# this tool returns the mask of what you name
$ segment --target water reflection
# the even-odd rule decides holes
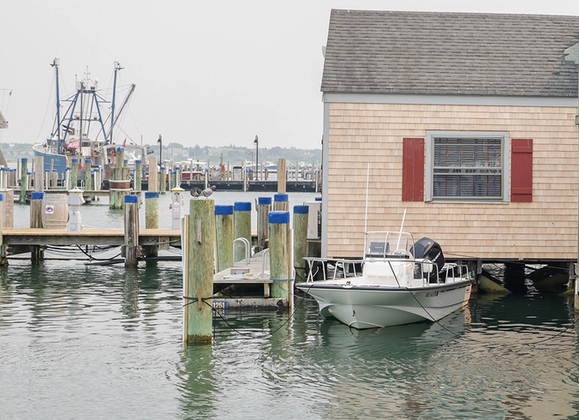
[[[130,271],[121,266],[84,266],[77,262],[46,262],[35,264],[15,262],[0,271],[0,372],[1,418],[57,417],[62,418],[270,418],[282,419],[391,418],[439,419],[444,418],[577,418],[579,373],[577,331],[573,309],[566,297],[544,296],[473,297],[466,311],[457,311],[436,324],[428,323],[358,331],[319,316],[315,302],[300,301],[292,317],[283,311],[229,311],[216,319],[212,345],[182,347],[181,267],[176,263],[161,263]]]

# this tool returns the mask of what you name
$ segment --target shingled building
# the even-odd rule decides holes
[[[439,242],[448,258],[487,261],[515,260],[569,263],[577,258],[578,224],[578,136],[576,122],[578,101],[579,17],[563,16],[333,10],[330,20],[322,82],[324,109],[323,257],[360,257],[363,253],[363,230],[397,230],[406,209],[405,229],[417,237],[428,236]]]

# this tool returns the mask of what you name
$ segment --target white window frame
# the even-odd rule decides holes
[[[487,203],[495,203],[504,204],[509,202],[509,197],[508,193],[509,189],[510,169],[510,137],[508,132],[470,131],[426,131],[426,139],[425,186],[425,202],[432,202]],[[434,197],[433,186],[434,140],[437,138],[494,138],[501,139],[502,143],[501,154],[502,168],[501,197]]]

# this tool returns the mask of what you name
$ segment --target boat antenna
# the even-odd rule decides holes
[[[406,210],[405,208],[403,215],[402,221],[401,223],[399,235],[396,249],[399,249],[401,240],[401,235],[402,237],[404,223],[405,221]]]
[[[367,224],[368,212],[369,192],[369,179],[370,165],[368,162],[367,167],[366,188],[366,196],[365,207],[364,228],[364,233],[367,234]]]

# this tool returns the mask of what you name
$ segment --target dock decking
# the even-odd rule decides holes
[[[68,233],[66,228],[53,229],[41,228],[6,228],[2,230],[3,244],[7,246],[31,246],[54,245],[62,246],[85,245],[115,245],[120,246],[125,243],[124,238],[125,233],[123,228],[96,228],[84,227],[81,232]],[[141,229],[139,232],[139,245],[144,246],[150,246],[164,244],[180,245],[181,235],[179,230],[165,229]]]

